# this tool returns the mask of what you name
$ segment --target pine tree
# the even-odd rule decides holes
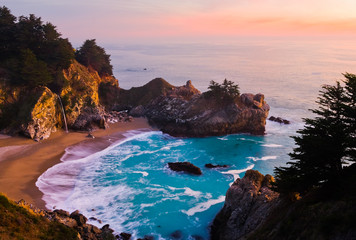
[[[346,159],[347,161],[356,162],[356,75],[348,73],[344,74],[344,75],[346,79],[344,80],[345,86],[345,96],[347,104],[344,105],[344,116],[345,128],[346,128],[348,133],[349,133],[347,140],[347,147],[348,145]]]
[[[90,39],[92,40],[86,40],[82,46],[76,51],[75,56],[77,61],[87,67],[90,67],[99,73],[100,76],[107,75],[112,75],[112,66],[110,63],[110,55],[106,54],[105,50],[101,47],[96,44],[96,40],[94,39]]]
[[[355,127],[356,123],[355,119],[356,115],[355,110],[355,75],[349,75],[345,74],[346,79],[344,82],[346,86],[342,87],[339,81],[336,86],[324,85],[317,101],[319,107],[311,111],[317,116],[312,119],[310,118],[304,119],[305,125],[304,129],[297,131],[299,135],[293,137],[297,146],[290,155],[291,159],[296,161],[288,162],[289,167],[281,167],[275,169],[276,183],[277,191],[286,193],[293,192],[305,193],[312,188],[321,186],[326,182],[339,178],[341,176],[345,160],[350,161],[355,161]]]

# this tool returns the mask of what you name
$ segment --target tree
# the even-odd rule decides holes
[[[356,159],[356,103],[356,75],[349,73],[345,73],[344,76],[347,80],[344,80],[345,86],[345,96],[346,102],[349,104],[344,104],[344,115],[345,129],[346,127],[348,134],[349,132],[347,143],[348,146],[347,151],[347,160],[353,161],[352,160]]]
[[[110,77],[113,73],[112,70],[112,66],[110,63],[110,55],[106,54],[105,50],[101,47],[96,44],[96,40],[94,39],[90,39],[92,40],[86,40],[82,46],[76,51],[75,56],[76,60],[80,63],[84,65],[89,68],[91,68],[98,72],[100,76],[109,75]]]
[[[20,71],[21,75],[21,83],[26,85],[27,86],[32,87],[41,86],[45,86],[53,80],[51,75],[48,71],[47,65],[44,61],[38,60],[31,50],[27,49],[22,51],[22,55],[21,57],[22,59]]]
[[[0,8],[0,58],[0,62],[3,61],[9,57],[14,46],[13,41],[14,43],[14,39],[15,25],[16,17],[12,15],[9,9],[4,6]]]
[[[0,12],[0,65],[6,74],[6,79],[10,84],[15,84],[31,83],[31,88],[36,83],[50,87],[53,91],[58,92],[63,88],[64,80],[62,70],[68,68],[74,58],[74,51],[72,46],[67,39],[63,39],[53,24],[49,23],[44,24],[40,18],[32,14],[28,16],[19,16],[17,23],[15,18],[7,7],[1,7]],[[39,69],[30,70],[30,67],[38,67]],[[35,79],[35,75],[42,77]],[[30,62],[31,58],[34,62]],[[27,76],[31,79],[26,79]]]
[[[206,98],[207,97],[213,97],[222,102],[223,103],[227,103],[234,102],[236,98],[240,95],[239,88],[239,86],[233,82],[226,79],[225,79],[222,84],[220,84],[212,80],[210,83],[209,88],[208,86],[209,91],[205,93]]]
[[[333,86],[327,85],[323,86],[317,102],[319,106],[317,109],[311,110],[317,116],[313,119],[309,118],[304,119],[305,125],[304,129],[297,131],[299,135],[293,137],[297,146],[289,155],[294,162],[288,162],[289,167],[281,167],[275,169],[276,185],[277,191],[285,193],[294,192],[304,193],[312,188],[321,186],[327,182],[337,179],[342,175],[343,167],[343,163],[347,160],[352,162],[356,162],[355,153],[356,146],[355,141],[356,114],[354,97],[355,93],[356,76],[345,74],[346,79],[344,82],[346,86],[344,88],[339,81]]]

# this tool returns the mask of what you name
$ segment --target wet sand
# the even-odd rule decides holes
[[[49,168],[59,162],[67,147],[78,144],[86,144],[95,147],[95,151],[99,151],[110,145],[113,141],[117,141],[124,138],[123,133],[130,130],[143,129],[152,130],[145,118],[134,118],[133,122],[116,123],[110,124],[108,129],[104,130],[97,130],[92,133],[95,137],[94,139],[87,139],[88,132],[73,132],[67,133],[60,131],[52,134],[49,139],[44,140],[40,142],[34,142],[33,140],[20,137],[12,137],[0,136],[0,192],[4,193],[10,198],[14,200],[24,199],[26,202],[31,203],[40,208],[45,208],[45,203],[42,199],[43,194],[38,189],[35,184],[39,176]]]

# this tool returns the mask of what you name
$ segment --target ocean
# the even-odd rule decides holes
[[[319,90],[323,84],[332,84],[341,79],[344,72],[356,73],[356,50],[352,41],[262,40],[242,40],[227,44],[148,44],[144,45],[122,44],[105,46],[106,52],[110,54],[114,68],[114,75],[118,78],[120,87],[127,88],[140,86],[157,77],[162,77],[175,86],[184,85],[187,80],[191,80],[194,86],[201,91],[206,91],[211,80],[222,82],[225,78],[239,84],[241,92],[263,93],[267,102],[271,107],[270,116],[277,116],[290,120],[291,125],[282,125],[278,123],[267,121],[265,136],[255,136],[244,134],[202,138],[175,138],[158,131],[137,130],[125,133],[126,139],[122,141],[113,141],[112,145],[102,151],[93,153],[87,149],[79,147],[68,148],[61,163],[47,170],[38,180],[36,184],[43,193],[48,208],[60,208],[70,211],[78,209],[86,216],[102,220],[102,224],[95,220],[89,220],[94,224],[100,226],[107,223],[118,233],[123,231],[132,233],[135,237],[152,236],[156,239],[209,239],[209,225],[223,204],[226,191],[235,179],[243,176],[247,169],[255,169],[264,174],[273,174],[273,169],[278,166],[285,166],[294,145],[292,137],[303,125],[302,118],[313,116],[308,109],[315,108]],[[167,162],[189,161],[202,169],[203,175],[194,176],[170,171],[167,167]],[[203,166],[208,163],[228,165],[228,168],[208,169]]]

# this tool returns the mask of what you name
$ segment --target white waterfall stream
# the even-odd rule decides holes
[[[60,96],[57,94],[57,98],[58,97],[62,112],[65,126],[65,130],[67,134],[68,133],[68,129],[67,124],[66,117],[64,109]]]

